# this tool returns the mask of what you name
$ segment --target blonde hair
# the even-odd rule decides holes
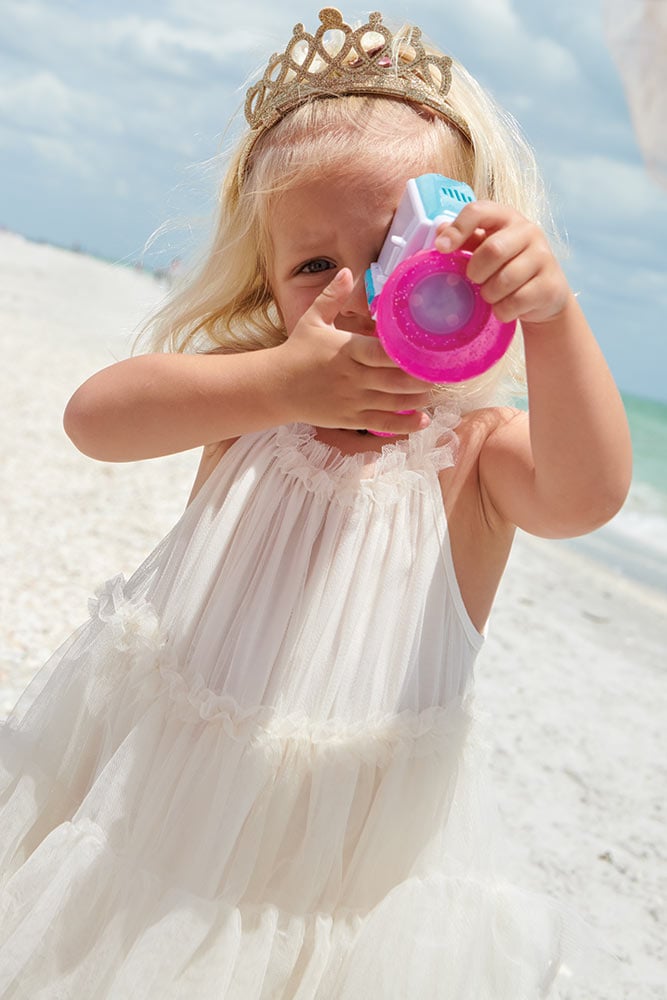
[[[453,60],[448,106],[467,123],[470,141],[445,117],[401,99],[376,96],[317,97],[302,104],[259,137],[245,165],[243,141],[231,157],[220,192],[217,218],[210,246],[202,261],[150,321],[151,350],[240,352],[275,346],[287,339],[268,281],[268,264],[271,247],[268,223],[272,202],[280,193],[314,178],[346,170],[379,172],[390,181],[392,172],[404,175],[414,162],[414,174],[438,171],[470,184],[477,198],[489,199],[511,206],[552,234],[552,226],[534,156],[513,118],[501,109],[462,66]],[[519,331],[505,357],[486,374],[460,385],[435,387],[434,402],[454,396],[465,410],[502,401],[515,394],[523,379],[522,339]]]

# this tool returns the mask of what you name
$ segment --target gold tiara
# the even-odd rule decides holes
[[[291,111],[311,99],[330,96],[363,95],[389,96],[427,106],[450,122],[469,140],[470,134],[465,120],[447,105],[447,97],[451,83],[451,57],[428,53],[421,40],[422,34],[418,27],[402,30],[395,35],[383,22],[380,12],[371,13],[368,22],[355,29],[346,24],[339,9],[328,7],[319,12],[320,26],[312,36],[300,22],[293,28],[293,35],[284,52],[272,54],[262,78],[246,92],[245,116],[251,130],[246,142],[244,162],[257,138]]]

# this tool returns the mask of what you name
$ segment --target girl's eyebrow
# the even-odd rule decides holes
[[[333,242],[334,237],[326,231],[321,229],[301,230],[295,230],[291,228],[288,235],[289,249],[298,252],[308,252],[316,249],[320,249],[324,246]]]

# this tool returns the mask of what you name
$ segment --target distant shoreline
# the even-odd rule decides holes
[[[7,228],[0,226],[0,238],[4,235],[18,238],[37,247],[44,247],[86,258],[115,267],[132,270],[142,273],[159,281],[169,280],[170,274],[173,270],[175,261],[180,262],[180,258],[175,257],[168,263],[151,266],[146,263],[141,253],[134,259],[112,258],[76,243],[68,245],[54,242],[46,238],[42,238],[27,236]]]

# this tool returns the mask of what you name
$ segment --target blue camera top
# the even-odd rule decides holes
[[[466,204],[475,200],[472,190],[467,184],[443,176],[439,174],[424,174],[413,180],[425,215],[428,219],[442,221],[443,217],[455,217]]]
[[[402,261],[423,249],[430,249],[433,245],[436,231],[441,222],[453,220],[466,204],[475,200],[474,192],[467,184],[448,178],[443,175],[433,173],[423,175],[409,180],[378,258],[366,272],[366,291],[370,308],[389,275]]]

